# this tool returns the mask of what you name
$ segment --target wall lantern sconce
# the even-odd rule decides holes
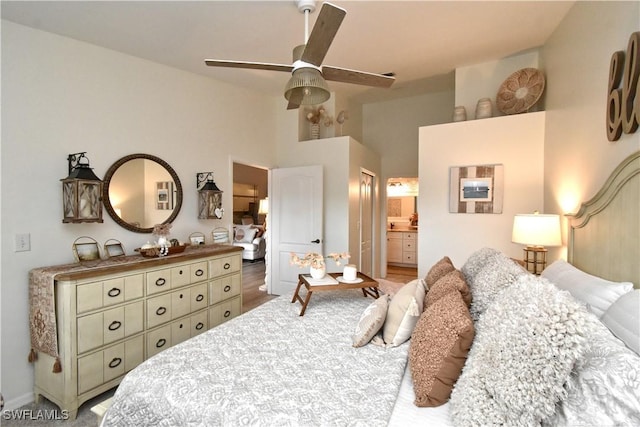
[[[103,184],[102,180],[95,175],[89,164],[89,159],[85,156],[86,152],[82,152],[68,155],[68,177],[61,180],[63,189],[63,223],[80,223],[95,222],[102,223],[102,200]]]
[[[222,191],[218,188],[213,180],[213,172],[206,172],[204,173],[197,173],[198,204],[199,219],[222,219],[224,212],[222,206]]]

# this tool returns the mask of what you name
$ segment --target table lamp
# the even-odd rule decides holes
[[[547,250],[545,247],[561,246],[562,242],[561,238],[560,223],[560,219],[559,215],[549,214],[539,214],[537,211],[533,214],[516,214],[514,218],[512,236],[512,242],[527,245],[524,249],[524,263],[527,270],[532,273],[538,275],[543,271],[546,266],[546,258]]]

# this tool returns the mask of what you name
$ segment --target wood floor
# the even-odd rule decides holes
[[[264,260],[254,262],[246,261],[243,262],[242,280],[243,282],[243,303],[242,312],[244,313],[278,296],[274,295],[270,295],[265,291],[260,290],[259,287],[264,284],[265,268]],[[417,268],[401,267],[387,265],[387,275],[386,279],[395,282],[406,283],[417,278]]]
[[[387,274],[386,279],[392,281],[406,283],[417,278],[417,268],[405,267],[400,267],[391,265],[387,265]]]
[[[269,295],[266,291],[262,291],[258,288],[264,284],[265,274],[265,263],[263,259],[255,262],[245,261],[243,262],[242,271],[242,282],[243,286],[242,303],[242,312],[244,313],[276,297],[275,295]]]

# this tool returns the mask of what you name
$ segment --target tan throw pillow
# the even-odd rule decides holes
[[[425,281],[428,289],[429,289],[442,277],[456,269],[449,257],[445,256],[435,264],[431,268],[425,277]]]
[[[425,298],[424,308],[427,308],[439,299],[450,292],[458,291],[461,295],[468,308],[471,303],[471,293],[462,273],[458,270],[454,270],[443,276],[432,286],[430,288]]]
[[[360,347],[369,343],[375,334],[379,332],[383,325],[387,315],[389,300],[388,295],[382,295],[369,305],[362,314],[356,327],[355,332],[352,338],[353,343],[353,347]]]
[[[421,407],[431,407],[441,405],[448,401],[453,387],[461,373],[475,334],[474,326],[468,309],[459,292],[449,292],[425,310],[417,324],[412,335],[409,350],[409,363],[416,397],[415,405]]]
[[[423,309],[424,299],[426,292],[426,285],[422,279],[415,279],[402,287],[393,297],[389,305],[386,320],[383,327],[383,339],[386,344],[390,346],[397,346],[403,343],[409,339]]]

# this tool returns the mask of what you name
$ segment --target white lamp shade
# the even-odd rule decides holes
[[[259,208],[258,213],[261,214],[268,214],[268,206],[269,208],[268,202],[268,198],[264,198],[266,199],[261,199],[259,202]]]
[[[547,214],[517,214],[514,218],[512,236],[512,242],[533,246],[562,246],[560,226],[560,219],[559,215]]]

